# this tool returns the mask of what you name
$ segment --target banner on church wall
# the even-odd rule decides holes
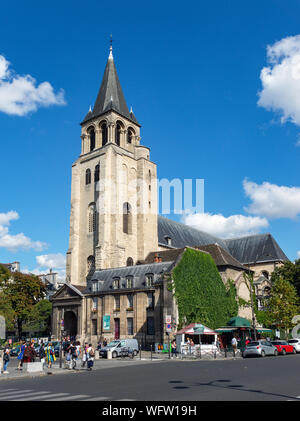
[[[103,330],[110,330],[110,316],[108,315],[104,315],[103,318]]]

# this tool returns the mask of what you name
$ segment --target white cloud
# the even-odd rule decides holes
[[[253,182],[244,179],[243,185],[246,194],[253,202],[247,207],[245,209],[248,213],[273,218],[286,218],[295,219],[300,213],[300,187],[294,187],[280,186],[266,182],[259,185]]]
[[[269,226],[268,220],[264,218],[239,215],[234,215],[226,217],[221,214],[199,213],[195,214],[187,215],[183,218],[183,222],[188,225],[221,238],[230,238],[249,235],[258,233],[260,230]]]
[[[5,248],[13,252],[15,252],[20,249],[33,249],[37,251],[41,251],[45,249],[47,245],[40,241],[33,241],[28,237],[23,234],[25,233],[20,233],[15,235],[9,234],[9,228],[10,222],[19,218],[18,212],[14,211],[10,211],[6,213],[0,213],[0,247]]]
[[[298,251],[297,254],[298,258],[300,258],[300,251]]]
[[[38,265],[41,267],[51,269],[55,268],[56,269],[61,269],[65,268],[66,262],[66,256],[60,253],[56,253],[58,254],[51,254],[36,256],[36,260]]]
[[[13,74],[9,69],[10,63],[6,60],[4,56],[0,55],[0,111],[12,115],[23,116],[38,109],[38,107],[46,107],[52,105],[64,105],[65,103],[63,90],[60,90],[56,95],[50,83],[46,81],[36,85],[36,81],[32,76],[28,75],[20,76],[22,75]]]
[[[263,68],[260,75],[262,83],[262,89],[259,93],[258,105],[274,112],[278,112],[281,117],[281,122],[291,121],[300,127],[300,35],[285,38],[267,47],[267,52],[268,66]]]

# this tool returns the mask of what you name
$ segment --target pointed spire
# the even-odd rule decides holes
[[[112,33],[110,36],[110,52],[108,60],[109,58],[109,60],[113,60],[112,47]]]

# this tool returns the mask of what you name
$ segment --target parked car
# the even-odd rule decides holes
[[[292,344],[288,344],[288,342],[284,341],[272,341],[271,343],[276,347],[279,353],[279,354],[286,355],[287,353],[291,353],[295,354],[296,353],[296,349],[295,348]]]
[[[299,337],[297,340],[297,338],[293,338],[293,339],[288,340],[288,343],[293,346],[294,346],[294,347],[296,351],[296,352],[300,352],[300,341]]]
[[[263,357],[267,355],[271,355],[276,356],[278,355],[278,351],[276,347],[270,342],[263,340],[257,340],[259,341],[254,341],[247,344],[243,352],[243,358],[245,358],[251,356],[258,356]]]
[[[100,356],[106,358],[107,356],[107,352],[110,351],[112,352],[112,357],[115,358],[121,355],[121,353],[122,349],[127,348],[128,348],[132,351],[134,356],[136,356],[137,355],[139,351],[138,342],[136,339],[125,339],[123,340],[115,340],[111,342],[105,347],[100,349]]]

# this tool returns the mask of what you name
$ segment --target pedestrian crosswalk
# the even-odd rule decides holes
[[[118,401],[118,400],[111,397],[103,396],[93,396],[85,394],[72,394],[65,392],[57,393],[59,392],[52,392],[48,390],[42,391],[37,391],[33,389],[22,389],[11,388],[7,389],[0,389],[0,401],[77,401]],[[132,400],[133,399],[119,399],[119,401]]]

